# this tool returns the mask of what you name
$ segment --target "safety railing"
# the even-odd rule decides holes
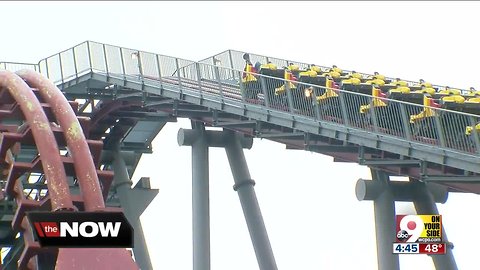
[[[141,77],[143,78],[165,76],[187,76],[185,67],[193,64],[193,61],[172,57],[126,48],[105,44],[90,41],[86,41],[76,46],[41,60],[38,65],[40,72],[56,83],[61,83],[77,77],[84,73],[93,71],[104,73],[108,75],[120,75],[125,78],[130,77]]]
[[[466,131],[467,126],[474,126],[480,122],[480,116],[436,108],[425,107],[421,105],[382,98],[339,89],[331,89],[321,86],[276,78],[257,74],[249,74],[237,69],[226,67],[217,61],[229,61],[236,58],[227,54],[211,63],[203,63],[88,41],[40,61],[39,70],[55,82],[59,84],[78,77],[87,72],[95,72],[118,78],[139,80],[143,83],[161,87],[165,84],[175,85],[179,92],[217,101],[222,104],[231,103],[240,106],[260,106],[269,110],[292,115],[319,122],[329,122],[343,125],[353,129],[359,129],[400,139],[479,156],[480,150],[479,136],[475,129],[467,136]],[[411,118],[414,115],[421,116],[423,112],[424,117]],[[255,55],[251,56],[251,60],[256,61]],[[360,110],[363,105],[370,108]],[[269,59],[273,62],[278,59]]]
[[[247,52],[238,51],[234,50],[227,50],[216,55],[205,59],[200,61],[202,63],[211,64],[215,64],[219,66],[238,70],[242,70],[245,66],[245,61],[242,56]],[[306,63],[294,61],[261,55],[250,53],[248,53],[250,57],[250,61],[254,64],[258,62],[262,64],[269,62],[275,64],[279,68],[285,67],[292,63],[296,65],[301,69],[304,70],[308,69],[309,65],[314,64],[317,66],[322,68],[322,70],[327,70],[331,68],[326,66],[319,65],[315,63]],[[415,86],[420,83],[417,81],[405,80],[402,78],[409,86]],[[363,73],[356,70],[356,72],[360,74],[365,78],[369,78],[375,75],[372,74]],[[469,90],[452,87],[453,88],[458,89],[463,93],[468,93]],[[446,86],[435,85],[431,85],[437,89],[442,89]],[[387,75],[386,80],[392,81],[397,77],[388,77]],[[343,69],[344,72],[349,73],[353,70],[347,70]]]
[[[39,66],[36,64],[25,63],[7,62],[0,62],[0,70],[8,70],[14,72],[24,69],[32,69],[37,71],[39,70]]]

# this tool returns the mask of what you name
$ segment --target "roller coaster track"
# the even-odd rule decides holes
[[[414,132],[415,127],[411,125],[401,111],[421,111],[423,106],[392,100],[386,100],[398,107],[397,120],[394,124],[405,128],[403,133],[394,133],[383,120],[372,116],[367,120],[354,113],[358,108],[351,109],[352,105],[372,102],[372,96],[338,90],[347,100],[329,115],[325,114],[320,106],[309,104],[293,96],[283,105],[267,104],[246,99],[242,93],[243,84],[239,82],[243,72],[239,70],[128,49],[92,42],[86,42],[66,51],[41,61],[39,65],[41,72],[48,72],[49,78],[56,82],[69,98],[86,98],[94,96],[110,99],[138,99],[152,110],[168,112],[171,116],[189,117],[201,120],[216,126],[223,126],[257,136],[285,143],[289,147],[322,152],[333,156],[338,160],[356,162],[365,160],[378,168],[417,179],[436,179],[453,190],[478,193],[477,176],[480,171],[478,164],[478,134],[469,137],[461,136],[455,143],[444,138],[436,139],[429,138],[428,132]],[[464,130],[465,126],[478,122],[478,116],[441,109],[434,109],[441,115],[447,116],[440,133],[454,137]],[[258,75],[265,80],[266,88],[284,84],[284,80]],[[419,164],[422,166],[397,166],[391,159],[402,159],[401,163]],[[77,62],[67,59],[75,53]],[[132,59],[131,55],[139,55],[138,59]],[[435,178],[440,175],[453,177]]]
[[[115,258],[117,267],[137,268],[128,252],[123,249],[108,249],[104,250],[86,249],[81,252],[77,249],[42,249],[33,238],[32,229],[26,219],[25,212],[35,210],[66,211],[109,211],[105,207],[104,200],[110,186],[113,174],[109,171],[97,169],[102,142],[87,140],[83,132],[88,129],[84,126],[89,120],[79,121],[74,113],[78,104],[68,101],[58,88],[38,73],[30,70],[22,70],[16,74],[8,71],[0,71],[0,82],[2,106],[2,122],[10,121],[10,125],[2,124],[1,143],[1,157],[3,172],[5,195],[13,199],[17,207],[12,222],[12,234],[21,233],[24,242],[23,247],[17,256],[16,266],[20,269],[35,269],[46,261],[53,262],[57,269],[74,269],[72,263],[78,267],[98,268],[100,263],[87,263],[86,258],[108,259]],[[35,184],[46,183],[47,189],[35,189],[28,187],[29,193],[25,193],[22,178],[32,178],[36,178]],[[23,149],[30,147],[36,153],[28,163],[17,160]],[[67,177],[75,177],[81,191],[80,196],[71,194]],[[61,155],[59,149],[68,149],[67,155]],[[16,121],[20,125],[12,125]]]
[[[110,189],[113,175],[109,170],[111,163],[108,153],[118,146],[124,151],[133,151],[129,169],[132,174],[140,155],[151,151],[150,143],[165,123],[174,121],[180,117],[239,132],[249,136],[264,138],[285,144],[287,148],[312,151],[332,156],[336,162],[355,162],[396,175],[408,176],[414,179],[439,183],[454,191],[480,194],[479,177],[480,143],[477,132],[468,137],[463,134],[464,127],[479,122],[479,116],[435,108],[435,132],[421,132],[409,122],[407,116],[423,109],[420,105],[400,101],[384,99],[393,109],[394,119],[379,116],[374,110],[364,115],[358,113],[358,105],[372,103],[376,99],[372,96],[335,89],[339,96],[338,103],[315,103],[287,87],[289,81],[255,73],[261,86],[258,98],[247,98],[248,85],[242,82],[240,52],[229,51],[203,61],[197,62],[88,41],[40,61],[38,65],[0,63],[0,68],[16,71],[22,69],[17,75],[4,71],[0,73],[2,126],[0,156],[4,171],[4,194],[15,201],[8,207],[16,211],[12,221],[13,230],[1,238],[10,244],[24,241],[6,255],[13,261],[18,260],[18,267],[35,269],[41,260],[57,260],[57,268],[63,260],[75,256],[92,256],[87,253],[80,255],[59,250],[47,250],[54,256],[40,255],[46,252],[33,241],[30,229],[24,218],[25,211],[33,209],[97,211],[112,210],[108,205],[113,199]],[[110,261],[134,268],[130,255],[118,249]],[[292,82],[299,89],[314,88],[314,97],[328,90],[323,86]],[[36,115],[31,112],[31,104],[10,89],[20,88],[35,105]],[[283,85],[288,88],[284,97],[274,96],[270,90]],[[40,153],[57,153],[69,149],[82,149],[65,155],[47,154],[40,157]],[[55,163],[60,175],[48,175],[50,165]],[[55,85],[62,91],[63,95],[50,99]],[[68,195],[74,185],[80,186],[80,195]],[[51,82],[41,78],[37,73],[23,69],[35,69]],[[69,110],[67,118],[62,118],[58,112]],[[20,238],[13,237],[19,231],[23,232]],[[62,192],[55,193],[58,185],[62,188]],[[280,64],[289,61],[277,59]],[[46,157],[55,159],[51,164]],[[259,57],[263,61],[272,59]],[[220,59],[225,65],[216,63]],[[102,148],[106,154],[101,155]]]

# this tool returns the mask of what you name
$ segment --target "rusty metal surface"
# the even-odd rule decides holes
[[[19,72],[20,77],[14,73],[6,71],[0,71],[0,91],[3,101],[14,105],[5,111],[5,115],[14,115],[26,120],[27,124],[9,133],[2,134],[2,156],[9,165],[9,183],[11,187],[7,193],[14,197],[18,207],[11,226],[22,233],[24,242],[24,247],[17,264],[19,269],[38,269],[37,259],[47,256],[51,262],[55,264],[55,269],[63,270],[78,269],[122,269],[135,270],[139,268],[134,261],[130,252],[122,248],[100,249],[85,248],[77,249],[63,249],[41,248],[38,243],[34,240],[31,228],[25,217],[25,211],[43,209],[50,201],[52,211],[75,209],[72,200],[79,196],[71,196],[67,179],[67,173],[73,174],[72,169],[67,170],[69,158],[60,155],[59,146],[64,146],[66,142],[80,187],[85,211],[105,211],[104,199],[99,181],[99,173],[104,171],[97,170],[88,143],[76,114],[69,103],[60,90],[47,80],[34,71],[23,71]],[[47,180],[48,195],[39,201],[25,196],[20,175],[27,175],[31,171],[37,170],[35,164],[41,162],[44,174]],[[12,150],[19,144],[35,144],[40,155],[25,166],[26,171],[17,169],[17,176],[11,175],[16,163],[13,157]],[[39,88],[40,101],[30,87]],[[51,126],[54,117],[62,129]]]
[[[80,187],[84,201],[85,211],[102,211],[105,207],[102,192],[96,170],[88,144],[81,126],[75,114],[68,101],[60,90],[50,81],[34,70],[21,70],[16,73],[32,87],[37,88],[43,99],[52,107],[56,120],[61,127],[67,144],[69,153],[72,157],[74,161],[74,166],[76,174]]]
[[[57,259],[56,270],[130,270],[135,270],[139,268],[132,259],[131,253],[127,249],[104,248],[60,248]]]
[[[0,88],[6,89],[18,104],[28,124],[30,125],[38,151],[41,157],[41,161],[47,181],[49,192],[51,199],[52,210],[56,211],[64,209],[74,209],[63,163],[60,157],[58,146],[48,120],[42,108],[40,103],[35,95],[28,85],[17,75],[9,71],[0,71]]]

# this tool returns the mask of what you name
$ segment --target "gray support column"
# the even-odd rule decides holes
[[[417,186],[415,182],[401,181],[389,181],[388,186],[391,193],[395,202],[413,202],[415,199],[415,194]],[[360,201],[368,200],[372,201],[376,199],[385,189],[385,185],[378,181],[359,179],[356,184],[355,190],[357,198]],[[430,183],[426,185],[436,203],[445,203],[448,198],[448,191],[446,187],[438,184]]]
[[[377,254],[378,270],[399,270],[399,260],[398,255],[392,253],[392,246],[395,240],[395,204],[392,193],[389,186],[389,176],[385,172],[373,169],[371,169],[372,179],[374,181],[380,182],[383,187],[383,190],[374,201],[374,213],[377,248]]]
[[[431,194],[426,187],[424,183],[420,182],[416,182],[416,186],[417,185],[414,203],[417,213],[418,214],[438,215],[439,212]],[[443,241],[447,244],[446,255],[431,255],[433,262],[435,266],[436,270],[458,270],[453,254],[451,250],[453,245],[449,242],[443,226],[442,229],[442,235]]]
[[[192,213],[193,261],[193,270],[210,270],[210,231],[209,208],[209,158],[207,137],[205,131],[204,125],[196,122],[195,126],[195,130],[197,133],[197,137],[192,146]]]
[[[139,206],[134,205],[137,203],[144,202],[143,200],[136,200],[135,198],[131,198],[130,195],[132,191],[131,187],[132,183],[129,176],[125,162],[118,148],[113,153],[113,161],[112,165],[114,173],[114,183],[117,195],[119,199],[125,215],[131,225],[134,229],[134,246],[133,250],[135,257],[135,261],[141,270],[149,270],[153,269],[145,240],[143,231],[139,217],[142,212],[138,213],[137,209],[147,207],[143,205]]]
[[[226,152],[230,165],[235,183],[234,190],[237,191],[244,214],[259,266],[260,270],[276,270],[277,266],[275,260],[266,229],[253,186],[255,183],[251,178],[239,138],[237,136],[234,132],[230,132],[230,141],[225,145]]]

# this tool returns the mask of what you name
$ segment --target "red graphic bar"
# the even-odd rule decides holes
[[[48,237],[60,237],[60,230],[58,224],[55,222],[40,222],[42,228],[47,238]]]
[[[38,235],[41,237],[44,237],[44,234],[42,230],[39,222],[34,222],[34,225]]]
[[[446,244],[444,243],[429,243],[431,244],[424,243],[420,243],[419,246],[419,254],[426,254],[433,255],[446,254]]]

